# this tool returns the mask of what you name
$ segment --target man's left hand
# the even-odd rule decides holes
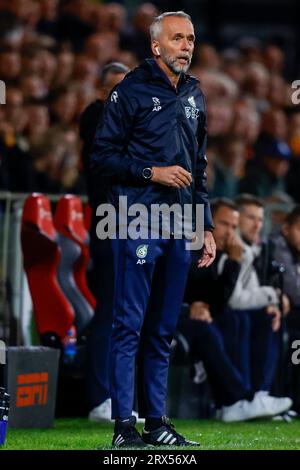
[[[216,254],[216,246],[212,233],[209,231],[205,231],[204,234],[204,241],[202,255],[200,259],[198,261],[198,268],[207,267],[209,267],[213,262],[215,258]]]

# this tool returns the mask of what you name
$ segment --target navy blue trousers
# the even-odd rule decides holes
[[[186,241],[173,239],[167,240],[162,239],[156,240],[149,239],[143,240],[112,240],[115,268],[115,285],[110,360],[112,411],[112,418],[123,418],[131,416],[134,402],[135,382],[135,369],[138,350],[139,350],[140,379],[142,384],[138,391],[144,396],[139,397],[139,403],[144,403],[144,409],[139,411],[142,416],[149,417],[160,417],[166,414],[167,381],[170,346],[176,326],[184,292],[190,261],[190,253],[186,248]]]
[[[94,316],[89,327],[89,334],[87,340],[87,399],[90,408],[96,407],[110,397],[109,372],[109,356],[114,292],[114,271],[113,256],[111,240],[99,240],[96,236],[96,218],[93,219],[90,235],[90,251],[93,264],[93,278],[94,292],[96,297],[97,303]]]
[[[226,350],[222,333],[219,329],[216,322],[209,323],[202,321],[195,320],[185,317],[180,317],[177,328],[189,342],[191,359],[194,361],[202,360],[206,370],[216,406],[218,408],[222,406],[228,406],[242,399],[252,400],[254,393],[244,385],[243,378],[239,371],[230,358]]]
[[[278,333],[274,333],[271,327],[272,317],[263,309],[247,311],[240,311],[227,309],[223,314],[216,317],[216,321],[223,335],[225,347],[228,354],[242,376],[245,388],[252,389],[255,391],[270,391],[275,376],[279,353],[279,337]]]

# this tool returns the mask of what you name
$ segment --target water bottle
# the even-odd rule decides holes
[[[72,326],[67,332],[66,336],[63,341],[63,362],[66,364],[70,364],[74,362],[77,350],[77,342],[76,331],[74,326]]]
[[[2,387],[0,387],[0,445],[4,445],[5,441],[7,426],[8,419],[9,405],[9,394],[4,391],[6,390]]]

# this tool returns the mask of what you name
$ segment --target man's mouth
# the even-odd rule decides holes
[[[182,63],[186,63],[185,64],[189,62],[189,57],[178,57],[178,59],[176,59]]]

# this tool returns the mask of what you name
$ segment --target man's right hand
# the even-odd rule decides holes
[[[228,237],[225,248],[225,252],[227,253],[229,258],[236,261],[240,261],[242,257],[244,250],[243,242],[241,240],[236,233],[233,233],[232,235]]]
[[[168,186],[174,187],[180,189],[191,185],[192,179],[192,175],[186,170],[180,166],[174,165],[175,166],[159,167],[152,167],[153,174],[151,180],[152,182]]]

